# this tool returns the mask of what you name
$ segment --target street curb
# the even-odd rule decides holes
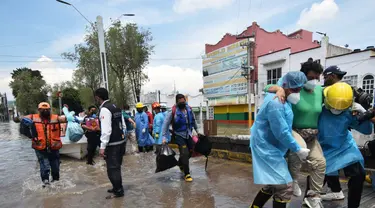
[[[252,162],[251,154],[247,153],[233,152],[226,150],[212,149],[211,152],[210,156],[217,158],[231,160],[243,162],[249,163],[253,163]],[[169,148],[170,147],[174,149],[178,149],[178,145],[174,144],[169,144]]]

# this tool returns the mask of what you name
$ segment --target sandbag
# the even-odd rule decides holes
[[[177,166],[178,162],[175,157],[176,153],[166,144],[163,144],[160,149],[156,158],[156,165],[157,167],[155,173],[157,173],[174,167]]]

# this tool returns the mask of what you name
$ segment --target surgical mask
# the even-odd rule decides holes
[[[96,118],[97,117],[95,113],[93,113],[92,116],[92,118]]]
[[[292,93],[287,97],[287,101],[290,102],[290,103],[295,105],[296,104],[300,101],[300,93]]]
[[[342,110],[330,109],[330,112],[335,115],[338,115],[342,113],[343,111]]]
[[[310,90],[314,90],[316,86],[317,84],[318,86],[319,81],[316,79],[312,80],[310,80],[306,82],[304,86],[306,88],[304,89]]]
[[[182,103],[178,103],[177,105],[179,109],[184,109],[186,105],[186,103],[184,102],[180,102]]]

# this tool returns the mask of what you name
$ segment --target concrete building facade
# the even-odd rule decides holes
[[[280,30],[269,32],[260,27],[255,21],[244,31],[238,35],[225,34],[223,38],[217,43],[213,45],[205,44],[205,55],[203,59],[203,74],[204,86],[203,90],[205,97],[208,101],[209,105],[214,107],[214,119],[220,122],[239,123],[247,123],[249,118],[248,102],[247,81],[241,74],[242,69],[241,65],[247,65],[248,56],[247,49],[241,46],[241,43],[246,42],[246,40],[237,39],[237,37],[246,36],[254,36],[255,45],[252,49],[252,55],[249,57],[250,63],[255,68],[251,73],[250,83],[258,83],[258,75],[260,76],[258,65],[258,57],[273,52],[288,48],[288,53],[297,53],[309,49],[321,47],[319,41],[313,41],[313,33],[305,30],[300,30],[288,35],[283,34]]]

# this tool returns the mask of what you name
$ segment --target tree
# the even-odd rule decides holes
[[[67,104],[69,107],[69,111],[74,111],[78,116],[78,113],[82,112],[83,110],[80,98],[80,94],[78,90],[70,87],[63,89],[62,92],[63,93],[62,102],[63,104]]]
[[[32,77],[36,77],[42,79],[43,79],[43,77],[40,72],[39,70],[33,70],[29,68],[25,67],[21,67],[23,68],[17,68],[11,73],[12,77],[12,79],[14,79],[19,75],[24,72],[30,72]],[[14,97],[17,97],[18,91],[19,93],[18,89],[14,88],[16,89],[12,89],[12,93]]]
[[[150,31],[141,29],[135,24],[127,24],[123,27],[120,22],[116,22],[109,30],[107,34],[106,44],[107,48],[108,60],[110,70],[114,72],[118,80],[120,94],[126,95],[126,89],[125,84],[130,83],[134,101],[139,102],[140,100],[141,87],[148,79],[146,75],[142,71],[149,62],[149,57],[153,51],[154,46],[149,43],[152,41],[152,35]],[[126,100],[122,99],[120,104],[125,104]]]
[[[74,53],[68,52],[62,54],[62,57],[69,60],[73,62],[77,62],[77,70],[74,71],[73,76],[73,85],[79,89],[83,88],[87,88],[91,89],[91,94],[93,94],[95,90],[100,87],[101,79],[101,65],[99,53],[99,48],[97,38],[97,33],[95,28],[93,29],[89,29],[87,34],[85,38],[85,43],[81,44],[75,45],[75,49]],[[91,101],[94,102],[94,100]]]
[[[152,36],[150,31],[141,29],[135,24],[128,24],[124,26],[119,22],[115,22],[109,29],[105,36],[107,56],[108,71],[109,91],[111,99],[119,106],[139,100],[142,85],[147,81],[147,77],[142,71],[149,61],[149,57],[153,50],[153,46],[149,44],[152,40]],[[95,28],[88,31],[89,33],[85,38],[85,44],[75,45],[75,53],[62,53],[63,57],[77,63],[77,69],[74,73],[73,78],[74,85],[80,89],[84,87],[90,88],[93,91],[100,87],[101,79],[102,75],[101,70],[99,50],[96,30]]]
[[[18,111],[24,114],[37,113],[37,107],[39,103],[48,100],[47,95],[46,83],[43,79],[42,76],[38,76],[32,75],[32,71],[27,70],[23,70],[20,72],[15,72],[16,70],[12,72],[13,80],[9,85],[12,89],[17,94],[16,99],[17,100],[16,104]]]

